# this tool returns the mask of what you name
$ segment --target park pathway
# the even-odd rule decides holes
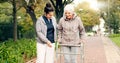
[[[120,48],[116,46],[116,44],[112,42],[109,38],[105,37],[102,37],[102,40],[104,44],[104,47],[107,60],[107,63],[120,63]]]
[[[84,59],[85,57],[84,62],[85,63],[120,63],[120,48],[117,47],[108,37],[98,36],[90,36],[92,37],[88,37],[87,36],[86,41],[84,45],[84,53],[85,51],[84,55],[85,53]],[[26,62],[29,63],[35,63],[35,59],[31,62],[32,61]],[[55,63],[60,63],[59,61],[55,60]],[[63,59],[61,63],[64,63],[63,61]]]
[[[107,63],[105,54],[104,45],[102,41],[101,37],[96,36],[94,37],[89,37],[87,38],[87,42],[85,44],[85,63]]]

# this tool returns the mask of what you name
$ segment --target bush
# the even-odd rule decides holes
[[[9,39],[12,38],[13,38],[13,23],[0,23],[0,41],[4,41]],[[25,38],[26,38],[30,39],[35,37],[35,33],[34,28],[30,29],[31,30],[27,30],[23,32],[22,31],[23,27],[19,25],[17,25],[17,35],[18,39]]]
[[[4,41],[9,39],[12,38],[13,38],[13,23],[7,22],[2,23],[4,22],[0,22],[0,41]],[[21,31],[21,26],[17,25],[18,30],[17,28],[17,35],[19,39],[19,31]]]
[[[32,30],[28,30],[24,32],[22,32],[22,36],[23,38],[27,38],[30,39],[35,37],[35,32],[33,28]]]
[[[0,41],[8,40],[9,38],[13,38],[13,24],[11,23],[0,23]]]
[[[16,41],[18,42],[13,42],[13,40],[9,39],[11,40],[6,41],[2,43],[0,43],[0,63],[24,63],[28,60],[33,58],[36,57],[36,44],[35,39],[23,39]]]

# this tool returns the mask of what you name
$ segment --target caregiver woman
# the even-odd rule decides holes
[[[44,15],[43,15],[40,17],[38,19],[36,23],[36,27],[37,37],[37,59],[36,63],[54,63],[54,44],[56,37],[56,20],[53,16],[54,10],[50,3],[47,3],[45,8],[44,9]]]

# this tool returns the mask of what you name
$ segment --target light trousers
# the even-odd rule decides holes
[[[54,63],[54,53],[55,47],[54,43],[52,43],[52,47],[48,47],[47,44],[42,44],[38,42],[37,43],[37,58],[36,63]]]
[[[71,55],[67,54],[69,55],[65,54],[64,56],[65,62],[63,63],[77,63],[77,55]],[[62,47],[64,53],[76,53],[74,54],[78,53],[78,47]]]

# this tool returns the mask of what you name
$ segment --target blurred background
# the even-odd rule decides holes
[[[120,0],[0,0],[0,63],[23,63],[31,59],[36,57],[36,44],[35,40],[36,34],[35,29],[35,25],[37,18],[44,14],[43,10],[47,2],[51,2],[55,10],[55,16],[57,20],[58,23],[60,21],[58,20],[62,17],[64,8],[67,4],[73,4],[75,8],[75,11],[77,14],[81,19],[82,20],[86,30],[88,36],[106,36],[110,38],[119,46],[120,46]]]

